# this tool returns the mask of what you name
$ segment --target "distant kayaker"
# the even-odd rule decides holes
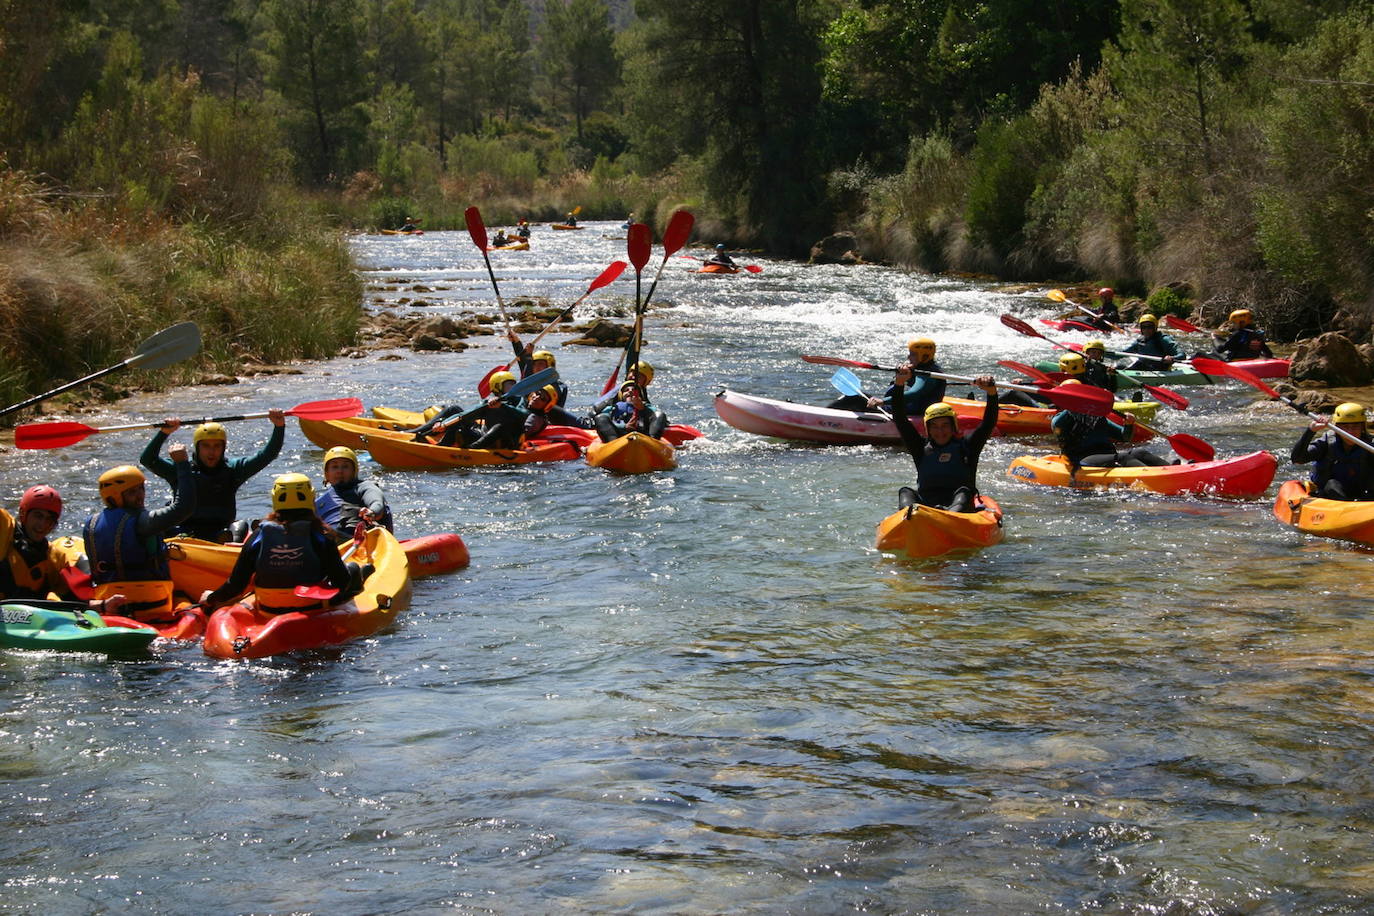
[[[528,240],[531,234],[528,222],[522,218],[519,222],[516,231],[517,236],[522,240]]]
[[[1329,420],[1316,417],[1294,445],[1290,457],[1295,464],[1315,463],[1310,476],[1316,496],[1338,500],[1374,500],[1374,454],[1329,430],[1332,423],[1339,429],[1367,443],[1374,444],[1368,433],[1365,407],[1358,403],[1347,402],[1338,405]],[[1313,439],[1317,432],[1325,432],[1320,438]]]
[[[732,258],[728,255],[726,247],[723,243],[717,243],[715,247],[713,255],[704,262],[707,264],[711,264],[728,267],[735,267],[736,265]]]
[[[280,454],[285,438],[285,413],[276,407],[268,412],[273,427],[267,443],[252,457],[226,458],[227,432],[222,424],[215,422],[201,423],[192,434],[194,453],[190,466],[195,492],[195,508],[192,515],[171,532],[219,542],[242,540],[248,531],[245,523],[237,522],[236,492],[244,483],[262,470]],[[181,425],[180,418],[168,418],[153,436],[140,457],[143,466],[176,487],[178,471],[172,462],[158,456],[161,446]]]
[[[593,422],[575,415],[559,405],[556,400],[558,392],[554,385],[547,385],[529,394],[527,401],[528,415],[525,420],[524,433],[526,440],[540,437],[549,425],[567,426],[579,428],[593,428]]]
[[[1171,367],[1175,360],[1186,360],[1186,355],[1179,344],[1171,336],[1158,332],[1158,320],[1154,315],[1146,313],[1140,316],[1137,323],[1139,337],[1121,351],[1127,354],[1137,354],[1162,358],[1161,359],[1140,361],[1143,368]]]
[[[418,230],[418,225],[416,220],[412,217],[407,216],[404,223],[398,231],[403,232],[413,232]]]
[[[99,490],[104,509],[90,517],[84,528],[84,546],[91,565],[90,572],[97,600],[122,595],[126,598],[122,613],[142,621],[168,620],[173,616],[172,597],[173,589],[164,538],[194,513],[197,495],[185,444],[176,442],[168,449],[176,480],[172,502],[166,507],[150,511],[146,509],[146,476],[136,466],[124,465],[105,471],[99,478]]]
[[[628,231],[635,222],[635,215],[632,211],[628,216],[626,220],[622,225],[621,229]]]
[[[346,598],[359,591],[365,575],[356,563],[345,564],[315,509],[313,486],[304,474],[292,473],[276,477],[271,492],[272,510],[261,522],[241,551],[227,580],[216,589],[203,592],[200,599],[207,612],[242,595],[252,583],[260,610],[279,613],[319,606],[319,600],[295,595],[296,586],[325,585],[339,590],[338,598]]]
[[[503,229],[498,229],[491,242],[491,247],[499,247],[507,245],[510,241],[507,237]]]
[[[1083,347],[1084,367],[1082,375],[1082,382],[1113,392],[1118,391],[1119,381],[1116,368],[1105,362],[1106,343],[1098,338],[1087,342]],[[1064,360],[1061,356],[1061,368]]]
[[[507,336],[512,345],[521,377],[526,378],[545,369],[556,367],[557,360],[553,353],[545,349],[530,352],[528,347],[524,346],[515,330],[509,329]],[[566,405],[569,390],[567,385],[559,379],[552,384],[559,393],[558,406]]]
[[[976,473],[981,451],[994,430],[998,419],[998,393],[991,376],[979,376],[973,382],[987,394],[981,424],[968,434],[959,436],[955,412],[950,405],[939,402],[927,406],[922,413],[926,431],[923,437],[909,417],[906,398],[896,398],[891,405],[894,423],[916,466],[917,484],[915,488],[901,487],[898,493],[898,507],[904,508],[917,504],[958,512],[974,511],[977,494]],[[895,372],[894,385],[903,386],[914,377],[911,366],[902,366]]]
[[[1228,335],[1224,329],[1214,333],[1215,352],[1226,361],[1263,358],[1273,358],[1274,355],[1268,344],[1263,330],[1254,326],[1252,312],[1248,308],[1231,311],[1228,321],[1233,330]]]
[[[1107,287],[1098,289],[1099,306],[1097,316],[1088,315],[1086,322],[1101,331],[1112,331],[1118,329],[1113,326],[1120,325],[1120,316],[1115,300],[1114,289]]]
[[[565,218],[564,225],[576,227],[577,221],[575,211],[567,213]]]
[[[1171,463],[1141,447],[1118,448],[1117,443],[1129,443],[1134,437],[1135,416],[1125,414],[1122,424],[1103,417],[1062,410],[1051,419],[1051,427],[1058,437],[1062,451],[1073,472],[1080,467],[1130,467],[1165,466]],[[1083,384],[1078,379],[1070,379],[1063,384]]]
[[[640,359],[627,370],[627,381],[632,380],[637,383],[639,387],[646,404],[652,403],[649,387],[655,376],[654,367],[646,361]],[[606,408],[614,404],[619,398],[619,389],[606,394],[597,400],[589,410],[590,417],[594,417]]]
[[[358,459],[355,451],[345,446],[334,446],[326,452],[323,461],[324,488],[316,495],[314,503],[316,512],[332,532],[334,540],[341,542],[352,537],[356,525],[360,522],[385,527],[388,531],[393,529],[392,515],[381,489],[374,481],[359,478]]]
[[[609,442],[631,432],[639,432],[660,440],[670,424],[662,411],[647,403],[642,390],[634,380],[623,382],[618,390],[618,400],[598,413],[594,419],[595,427],[602,441]]]
[[[0,598],[21,598],[46,599],[50,593],[65,599],[72,596],[71,589],[58,570],[66,558],[55,557],[47,539],[55,528],[61,516],[63,503],[58,491],[47,485],[36,485],[27,489],[21,497],[18,508],[17,521],[4,509],[0,509]],[[109,613],[119,613],[124,603],[124,595],[119,594],[88,602],[92,610]]]

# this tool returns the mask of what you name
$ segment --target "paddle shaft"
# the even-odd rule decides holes
[[[499,308],[508,334],[512,333],[512,327],[491,263],[488,250],[486,229],[478,207],[472,206],[465,211],[465,219],[470,236],[473,242],[482,254],[488,275],[497,299]]]
[[[517,382],[510,389],[500,396],[492,395],[490,400],[495,401],[511,397],[517,397],[558,381],[558,375],[557,370],[551,367],[540,371]],[[454,424],[469,419],[488,406],[487,401],[480,405],[442,423],[436,424],[431,431],[441,431]]]
[[[1063,302],[1072,305],[1081,312],[1085,313],[1094,318],[1105,323],[1114,330],[1124,333],[1128,333],[1125,329],[1111,322],[1106,320],[1100,312],[1096,312],[1070,299],[1060,290],[1052,290],[1047,297],[1053,300]],[[1058,296],[1054,295],[1056,293],[1060,294]]]

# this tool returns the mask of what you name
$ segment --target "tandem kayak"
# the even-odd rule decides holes
[[[1277,459],[1265,450],[1225,459],[1159,467],[1123,468],[1081,468],[1071,477],[1067,461],[1062,455],[1017,457],[1009,466],[1008,475],[1023,482],[1084,489],[1098,487],[1141,489],[1163,494],[1201,494],[1245,498],[1257,497],[1263,494],[1273,480],[1277,465]]]
[[[901,439],[892,419],[879,413],[838,410],[748,395],[726,389],[715,395],[714,406],[719,416],[728,425],[746,432],[783,439],[825,444],[901,444]],[[977,427],[980,420],[958,417],[959,431],[965,433]],[[917,420],[917,430],[924,432],[923,422]]]
[[[677,466],[674,445],[639,432],[630,432],[609,442],[595,441],[587,448],[586,459],[591,466],[627,474],[635,474],[671,470]]]
[[[999,404],[997,431],[1003,435],[1053,435],[1050,423],[1060,408],[1041,408]],[[1144,424],[1153,420],[1160,402],[1150,401],[1119,401],[1114,404],[1114,410],[1120,413],[1131,413]],[[971,419],[975,425],[980,422],[984,406],[984,401],[947,397],[943,401],[953,407],[961,422]],[[1149,441],[1153,434],[1139,427],[1134,434],[1133,442]]]
[[[258,609],[255,596],[250,594],[235,604],[218,609],[210,617],[203,644],[206,655],[218,658],[254,658],[341,644],[376,633],[392,623],[400,611],[410,605],[411,585],[405,553],[392,535],[381,527],[368,530],[363,546],[350,558],[355,562],[372,565],[375,569],[364,582],[362,591],[340,603],[273,615]]]
[[[431,443],[412,441],[408,435],[405,439],[390,438],[383,435],[365,435],[362,447],[369,451],[376,462],[387,468],[419,470],[507,465],[574,460],[582,455],[580,448],[574,442],[536,440],[522,449],[474,449],[437,445]]]
[[[1305,533],[1324,537],[1341,539],[1374,546],[1374,501],[1344,501],[1312,496],[1308,482],[1291,479],[1281,485],[1272,511],[1279,521]]]
[[[547,426],[535,442],[565,441],[578,444],[583,450],[599,439],[596,432],[590,429],[558,425]],[[371,409],[375,418],[392,422],[410,430],[428,420],[424,413],[398,408],[378,406]],[[662,436],[663,440],[677,446],[705,435],[698,429],[688,424],[671,424]],[[387,424],[381,424],[379,428],[385,429]]]
[[[146,652],[152,641],[158,638],[157,630],[145,625],[111,625],[81,603],[30,599],[7,599],[0,602],[0,647],[100,653],[111,655],[138,655]]]
[[[978,496],[976,512],[961,513],[920,505],[905,508],[883,519],[877,527],[876,546],[879,550],[904,553],[911,558],[925,558],[939,556],[955,551],[977,549],[999,543],[1003,540],[1002,513],[999,505],[989,497]]]

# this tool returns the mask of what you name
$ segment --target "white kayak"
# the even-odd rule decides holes
[[[900,444],[901,439],[891,419],[879,413],[839,410],[748,395],[726,389],[715,397],[715,408],[722,420],[734,428],[760,435],[792,440],[830,444]],[[979,418],[960,419],[960,432],[966,432],[978,426]],[[923,423],[917,421],[917,428],[923,432]]]

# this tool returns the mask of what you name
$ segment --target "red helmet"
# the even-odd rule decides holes
[[[1098,290],[1098,294],[1099,298],[1105,299],[1114,297],[1114,290],[1108,287],[1104,287]]]
[[[44,485],[36,485],[25,491],[19,503],[19,518],[22,523],[29,510],[36,508],[51,512],[55,516],[60,517],[62,510],[62,500],[59,493],[52,487]]]

